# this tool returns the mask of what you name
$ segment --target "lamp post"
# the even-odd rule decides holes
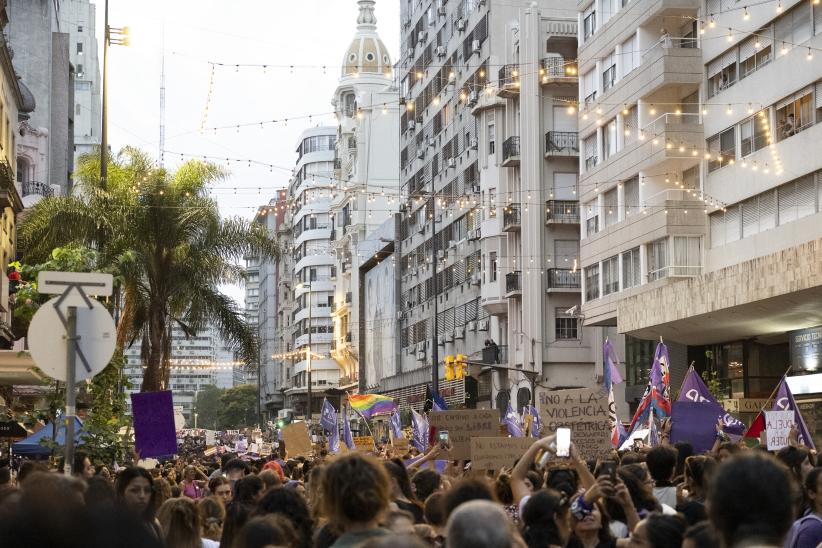
[[[107,159],[108,155],[107,122],[107,83],[108,49],[109,45],[119,45],[128,46],[130,42],[129,37],[129,27],[109,27],[109,15],[108,0],[105,0],[105,5],[103,57],[102,94],[102,103],[101,120],[102,124],[101,133],[100,168],[100,175],[101,183],[105,189],[107,181]]]
[[[299,289],[307,289],[308,323],[308,343],[306,353],[307,385],[307,411],[306,415],[307,421],[310,425],[312,418],[312,366],[311,344],[312,342],[312,304],[311,300],[312,294],[311,283],[303,283],[296,287]]]

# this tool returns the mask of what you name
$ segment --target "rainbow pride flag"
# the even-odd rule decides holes
[[[382,414],[390,414],[395,410],[396,406],[392,398],[383,395],[375,394],[355,394],[349,396],[349,402],[352,408],[365,418],[368,419],[375,415]]]

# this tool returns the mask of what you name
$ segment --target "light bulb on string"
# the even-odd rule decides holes
[[[749,14],[747,6],[743,8],[745,9],[744,10],[743,19],[747,21],[748,20],[750,19],[750,14]]]
[[[806,58],[809,61],[813,59],[813,56],[812,51],[810,47],[808,47],[808,52]]]
[[[716,24],[714,19],[713,14],[710,15],[709,24],[709,28],[714,28]]]
[[[785,41],[783,41],[782,44],[780,52],[783,56],[784,55],[787,53],[788,49],[787,49]]]
[[[730,27],[728,30],[729,32],[727,38],[728,43],[733,41],[733,31]]]
[[[779,1],[776,9],[777,13],[782,13],[783,10],[782,1],[780,0]]]

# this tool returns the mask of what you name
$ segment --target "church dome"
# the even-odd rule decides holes
[[[376,32],[376,18],[374,14],[375,0],[358,0],[359,10],[357,32],[352,42],[346,51],[342,66],[342,77],[351,76],[367,73],[371,74],[390,75],[392,68],[391,60],[387,49]]]

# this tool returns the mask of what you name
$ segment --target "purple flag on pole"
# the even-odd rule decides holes
[[[618,362],[618,358],[610,340],[606,339],[606,340],[603,346],[603,365],[604,369],[603,373],[604,383],[606,391],[611,389],[612,384],[618,384],[623,382],[623,379],[617,367]]]
[[[324,430],[330,432],[334,430],[337,425],[337,420],[336,411],[331,403],[326,399],[324,399],[321,410],[320,424]]]
[[[343,425],[344,429],[343,431],[344,441],[349,450],[353,450],[356,447],[354,443],[353,438],[350,427],[350,421],[349,421],[346,413],[344,417]]]
[[[519,423],[519,419],[509,402],[504,419],[504,423],[510,436],[515,437],[523,437],[524,435],[523,431]]]
[[[146,458],[176,454],[177,450],[176,435],[174,420],[173,400],[171,391],[131,393],[133,423],[135,436],[135,448],[142,458]]]
[[[339,427],[335,424],[331,430],[329,434],[329,451],[332,453],[338,453],[340,449]]]
[[[428,439],[429,425],[427,419],[412,409],[411,411],[412,415],[413,438],[412,443],[420,452],[426,452],[428,445]]]
[[[401,425],[401,421],[398,409],[395,409],[391,416],[389,421],[392,433],[392,436],[396,439],[402,438],[403,434]]]
[[[743,435],[746,429],[745,424],[726,411],[713,395],[693,367],[691,367],[686,374],[679,392],[678,401],[683,402],[687,401],[706,404],[715,410],[717,417],[721,417],[723,422],[726,433],[741,436]]]
[[[810,435],[806,424],[795,401],[785,378],[783,378],[781,383],[773,405],[773,410],[794,411],[794,421],[799,429],[799,441],[811,449],[815,449],[814,443]]]

